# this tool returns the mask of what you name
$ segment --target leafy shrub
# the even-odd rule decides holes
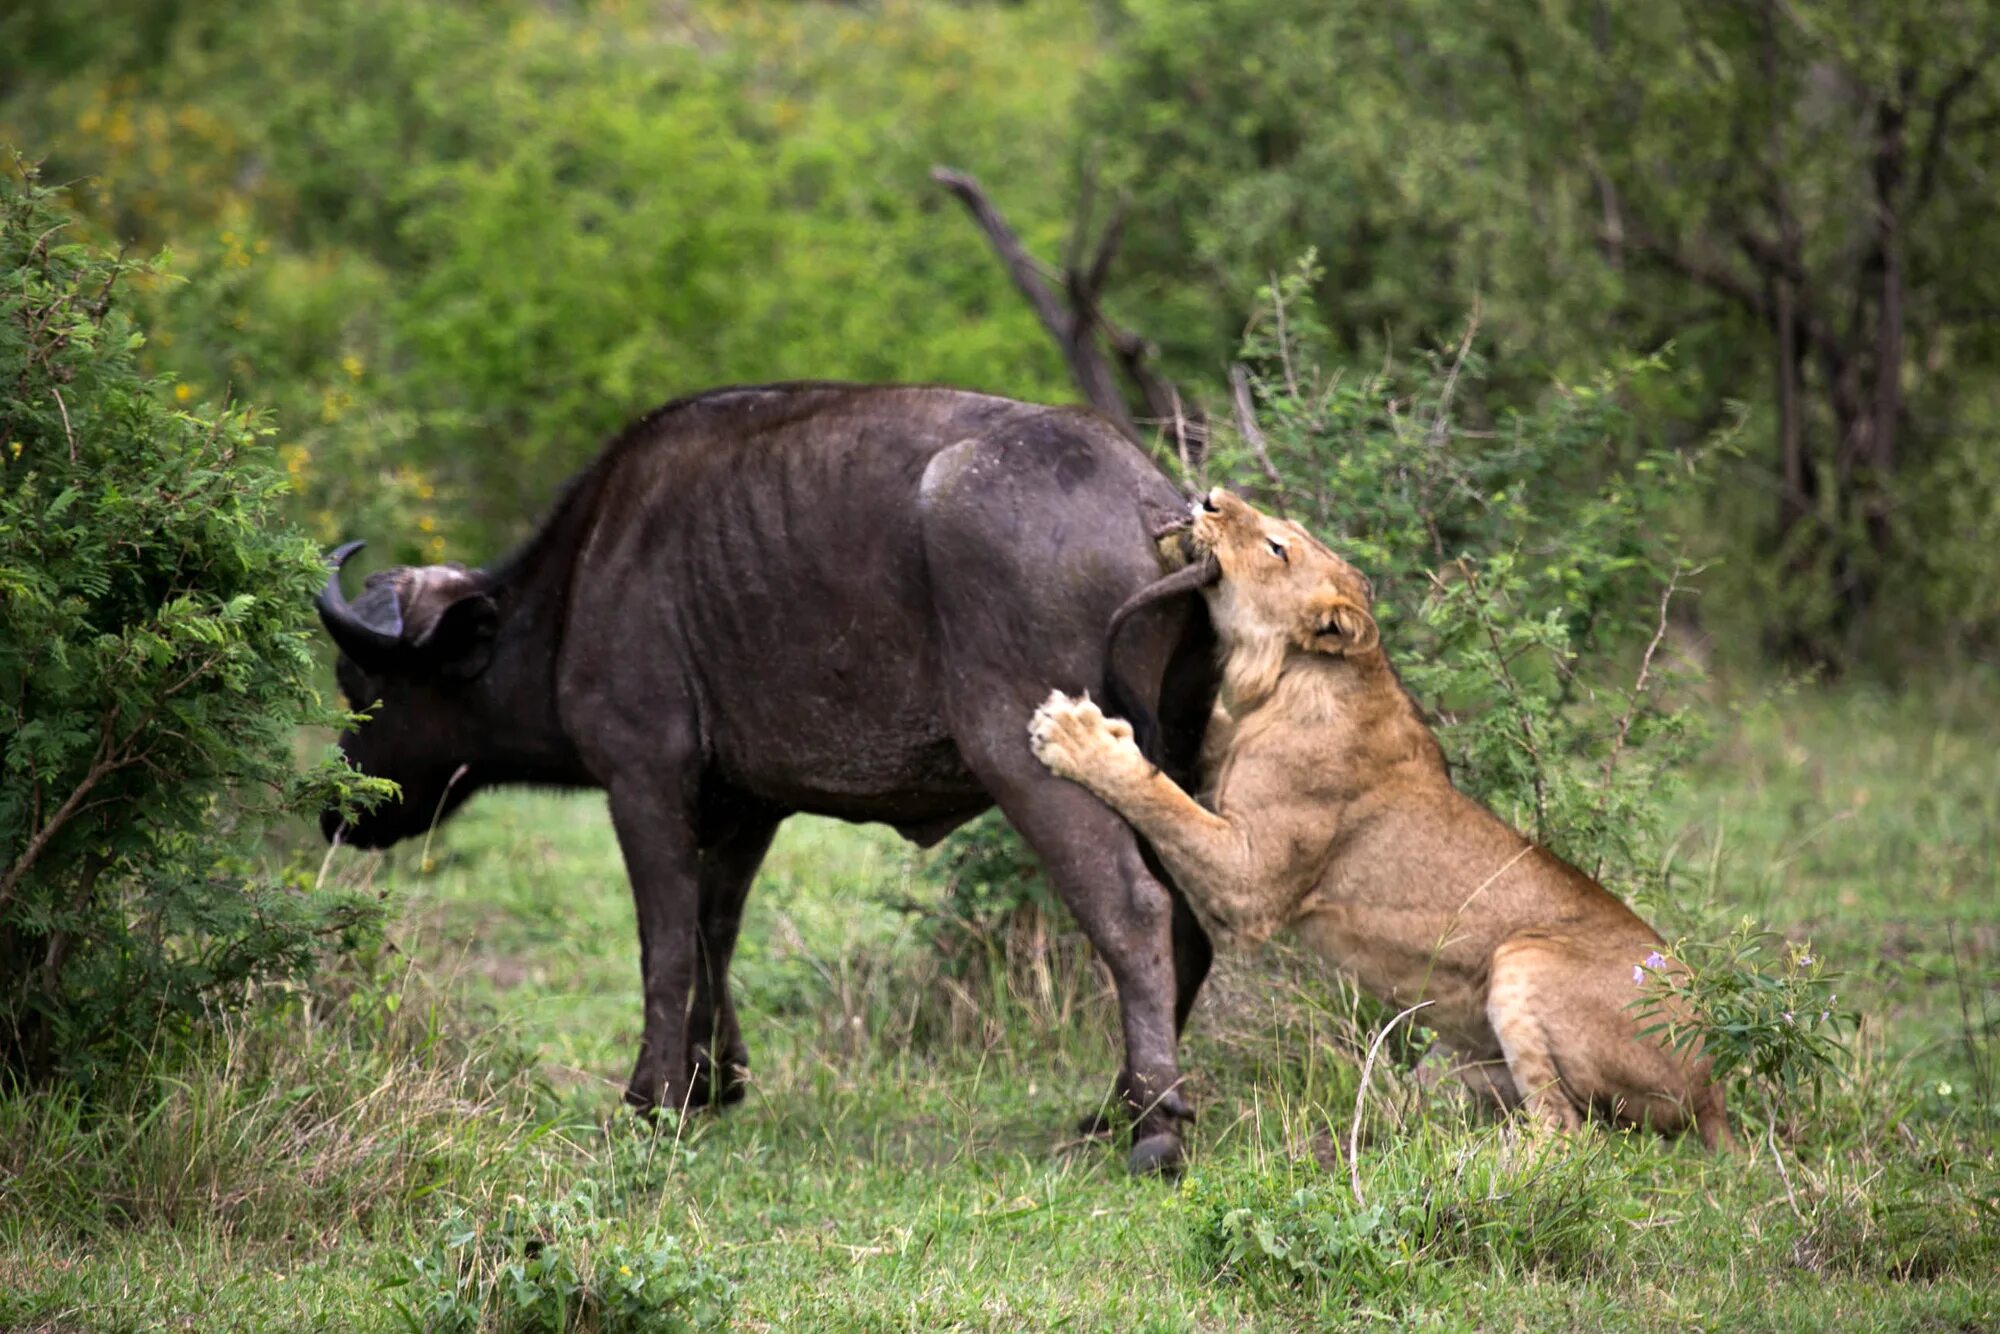
[[[1825,1076],[1836,1070],[1845,1053],[1840,1033],[1855,1026],[1855,1016],[1837,1009],[1836,975],[1809,944],[1789,944],[1744,916],[1721,941],[1682,941],[1650,968],[1635,969],[1635,982],[1644,986],[1633,1006],[1649,1032],[1682,1049],[1699,1040],[1716,1079],[1745,1078],[1769,1107],[1792,1102],[1802,1086],[1811,1085],[1813,1105],[1818,1105]]]
[[[1495,1130],[1465,1138],[1433,1128],[1418,1128],[1365,1166],[1363,1200],[1357,1201],[1348,1180],[1307,1166],[1190,1180],[1181,1193],[1192,1241],[1190,1258],[1204,1280],[1219,1277],[1241,1282],[1265,1299],[1290,1300],[1298,1293],[1326,1304],[1398,1308],[1438,1290],[1452,1271],[1472,1267],[1516,1275],[1532,1272],[1565,1278],[1586,1277],[1607,1265],[1637,1214],[1629,1169],[1609,1140],[1567,1141],[1558,1137],[1511,1138]]]
[[[928,876],[942,887],[942,900],[935,910],[927,908],[923,926],[931,941],[947,959],[963,964],[977,954],[981,945],[993,941],[1027,918],[1054,911],[1058,905],[1038,862],[1026,844],[998,812],[990,812],[955,833],[927,867]]]
[[[299,972],[322,941],[354,933],[370,920],[370,900],[306,883],[269,884],[250,868],[244,842],[264,818],[286,808],[380,789],[327,764],[300,778],[291,765],[296,729],[340,720],[316,692],[310,606],[325,569],[315,546],[277,517],[284,486],[252,412],[177,410],[165,383],[140,376],[133,359],[145,340],[115,306],[120,280],[160,272],[65,240],[68,223],[30,168],[16,162],[0,187],[0,597],[0,856],[0,1072],[37,1079],[58,1070],[83,1075],[100,1056],[150,1040],[163,1020],[183,1022],[242,996],[250,981]]]
[[[484,1224],[463,1210],[454,1210],[438,1227],[427,1251],[406,1260],[408,1271],[383,1284],[409,1329],[430,1331],[470,1330],[485,1327],[524,1332],[590,1330],[659,1334],[720,1326],[727,1317],[733,1286],[675,1236],[656,1226],[639,1229],[601,1213],[595,1186],[585,1184],[554,1203],[513,1202],[494,1224]]]

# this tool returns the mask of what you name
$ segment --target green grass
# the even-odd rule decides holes
[[[336,859],[334,874],[373,881],[400,909],[393,947],[236,1020],[199,1049],[165,1054],[121,1109],[91,1117],[61,1099],[0,1101],[0,1328],[398,1329],[385,1282],[407,1275],[456,1215],[496,1236],[505,1213],[595,1189],[614,1231],[581,1251],[656,1228],[734,1284],[732,1323],[746,1329],[1287,1329],[1333,1325],[1457,1328],[2000,1328],[2000,1177],[1991,1031],[2000,1009],[2000,694],[1962,685],[1931,697],[1846,691],[1781,698],[1730,719],[1682,798],[1673,912],[1693,922],[1751,912],[1813,942],[1845,971],[1841,999],[1867,1016],[1852,1062],[1816,1114],[1793,1108],[1780,1130],[1781,1178],[1754,1108],[1737,1104],[1752,1154],[1717,1160],[1690,1146],[1603,1134],[1567,1147],[1474,1122],[1398,1068],[1376,1070],[1357,1176],[1374,1218],[1361,1242],[1344,1147],[1370,1009],[1308,962],[1280,950],[1224,964],[1195,1019],[1185,1053],[1200,1111],[1191,1177],[1179,1187],[1127,1178],[1120,1145],[1076,1140],[1071,1126],[1109,1088],[1116,1012],[1103,977],[1056,926],[1029,920],[995,939],[986,965],[946,968],[907,909],[939,894],[887,833],[798,820],[785,829],[752,898],[735,977],[754,1073],[746,1104],[655,1142],[616,1110],[640,1014],[631,907],[600,799],[521,794],[483,797],[424,849]]]

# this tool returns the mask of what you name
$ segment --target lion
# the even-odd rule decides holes
[[[1123,815],[1150,843],[1220,947],[1253,947],[1286,927],[1376,997],[1398,1008],[1428,1001],[1423,1020],[1456,1059],[1455,1074],[1484,1102],[1575,1131],[1587,1113],[1675,1135],[1693,1127],[1708,1147],[1734,1148],[1722,1094],[1699,1048],[1678,1050],[1646,1033],[1633,1005],[1649,969],[1673,968],[1659,934],[1595,880],[1515,830],[1453,785],[1443,753],[1381,647],[1368,579],[1295,523],[1276,520],[1220,489],[1195,506],[1188,542],[1216,574],[1204,589],[1222,652],[1223,695],[1206,761],[1212,808],[1203,806],[1144,757],[1129,725],[1084,699],[1053,692],[1030,723],[1032,750],[1055,773],[1084,785]]]

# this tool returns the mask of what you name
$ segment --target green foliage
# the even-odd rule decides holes
[[[1534,403],[1547,379],[1583,380],[1608,361],[1674,344],[1676,374],[1656,387],[1644,431],[1661,444],[1703,439],[1742,402],[1754,428],[1742,466],[1711,476],[1697,527],[1704,548],[1727,553],[1713,615],[1747,657],[1767,649],[1839,664],[1878,662],[1938,644],[1989,645],[1998,625],[1973,532],[2000,492],[1991,457],[2000,369],[1992,268],[1980,259],[2000,237],[1983,174],[2000,130],[2000,32],[1990,3],[1946,3],[1915,11],[1869,4],[1608,6],[1593,0],[1517,5],[1408,0],[1362,7],[1256,0],[1126,0],[1110,9],[1111,52],[1079,107],[1085,139],[1104,146],[1102,175],[1131,197],[1123,290],[1129,323],[1154,334],[1183,373],[1210,377],[1266,278],[1312,247],[1328,260],[1313,295],[1344,362],[1372,363],[1395,348],[1445,342],[1475,303],[1500,354],[1483,396],[1496,406]]]
[[[1684,941],[1635,969],[1634,983],[1643,990],[1632,1006],[1648,1033],[1682,1050],[1699,1042],[1717,1080],[1744,1079],[1759,1093],[1766,1108],[1792,1107],[1801,1088],[1810,1085],[1813,1111],[1818,1108],[1826,1076],[1838,1070],[1846,1052],[1840,1034],[1857,1026],[1857,1016],[1837,1010],[1837,976],[1809,944],[1789,945],[1745,916],[1719,941]]]
[[[1087,17],[1066,6],[899,5],[894,16],[779,3],[553,9],[514,0],[472,6],[368,0],[334,9],[303,3],[185,6],[157,18],[159,52],[129,69],[117,58],[33,67],[25,96],[0,101],[0,133],[44,145],[92,218],[146,246],[170,245],[196,283],[159,296],[152,355],[204,397],[230,390],[268,406],[284,434],[299,516],[323,542],[362,533],[395,560],[483,557],[520,531],[611,431],[670,396],[723,383],[798,378],[943,381],[1026,395],[1061,396],[1060,362],[954,205],[926,176],[933,162],[956,161],[1008,194],[1029,241],[1046,245],[1061,202],[1035,191],[1066,152],[1065,107],[1086,54]]]
[[[1345,1177],[1297,1167],[1197,1175],[1181,1190],[1196,1272],[1242,1282],[1263,1300],[1290,1301],[1296,1293],[1325,1311],[1346,1307],[1394,1311],[1438,1295],[1470,1268],[1511,1277],[1583,1278],[1609,1266],[1643,1210],[1633,1191],[1631,1168],[1607,1140],[1571,1144],[1558,1138],[1513,1139],[1492,1130],[1465,1139],[1421,1126],[1365,1167],[1359,1203]]]
[[[407,1260],[407,1272],[383,1284],[411,1331],[469,1331],[482,1328],[529,1332],[576,1330],[662,1334],[719,1327],[728,1317],[733,1286],[674,1235],[656,1226],[639,1228],[604,1214],[595,1188],[585,1183],[555,1202],[510,1202],[496,1223],[483,1224],[464,1210],[452,1210],[437,1227],[429,1249]]]
[[[296,728],[339,721],[315,690],[309,602],[324,569],[312,545],[277,518],[284,479],[267,463],[266,429],[247,411],[181,412],[134,365],[145,338],[113,304],[119,280],[152,271],[65,238],[71,224],[30,169],[17,163],[0,190],[0,658],[0,708],[7,718],[0,782],[0,1071],[31,1077],[86,1070],[100,1057],[150,1041],[163,1018],[185,1021],[240,997],[249,981],[299,972],[321,941],[354,933],[371,919],[366,900],[300,883],[270,884],[243,860],[244,837],[274,810],[351,795],[335,765],[295,776],[290,753]]]

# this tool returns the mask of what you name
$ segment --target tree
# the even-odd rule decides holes
[[[1739,604],[1768,614],[1771,648],[1829,666],[1850,660],[1916,600],[1881,596],[1891,580],[1917,589],[1929,620],[1968,606],[1986,608],[1978,633],[1992,634],[2000,606],[1958,562],[1933,560],[1940,476],[2000,495],[2000,474],[1968,454],[1967,436],[1992,428],[2000,349],[1992,335],[2000,300],[1985,254],[2000,237],[1985,167],[2000,126],[2000,11],[1976,0],[1925,7],[1763,0],[1630,6],[1571,0],[1540,6],[1407,0],[1376,7],[1130,0],[1116,22],[1120,51],[1090,101],[1089,132],[1134,200],[1126,253],[1145,282],[1125,290],[1136,323],[1161,330],[1171,359],[1212,375],[1262,278],[1315,246],[1328,263],[1318,300],[1343,354],[1363,361],[1412,338],[1442,341],[1475,301],[1509,376],[1487,386],[1497,403],[1525,401],[1614,348],[1650,352],[1671,341],[1683,384],[1651,405],[1669,440],[1706,434],[1737,400],[1751,404],[1762,447],[1751,475],[1761,513],[1740,514],[1741,477],[1719,496],[1724,540],[1740,523]]]

